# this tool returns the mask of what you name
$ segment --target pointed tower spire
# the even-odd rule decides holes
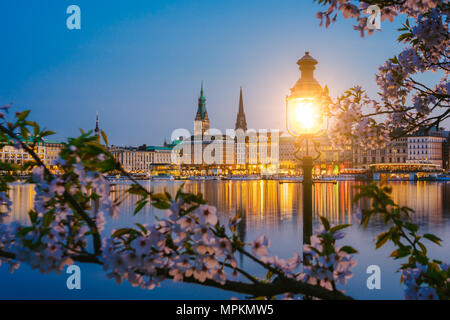
[[[99,122],[98,111],[96,114],[96,126],[94,132],[95,136],[99,142],[100,140],[100,133]]]
[[[247,131],[247,127],[246,116],[245,116],[243,100],[242,86],[241,85],[240,89],[239,108],[236,121],[235,130],[242,129],[244,132]]]
[[[204,134],[209,131],[210,125],[209,118],[206,109],[206,99],[204,95],[203,83],[202,79],[201,85],[200,98],[199,96],[198,102],[198,106],[196,116],[194,122],[194,135],[203,134]]]
[[[206,109],[206,99],[204,95],[203,82],[202,80],[201,85],[201,89],[200,96],[198,100],[198,107],[196,116],[195,120],[202,120],[202,121],[208,118],[207,112]]]

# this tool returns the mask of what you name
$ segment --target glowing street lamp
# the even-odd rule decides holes
[[[287,103],[287,130],[292,136],[299,137],[309,136],[307,137],[319,136],[325,132],[327,127],[327,120],[328,118],[324,109],[321,104],[318,104],[317,98],[290,98],[288,96]]]
[[[309,141],[316,137],[326,133],[328,126],[328,116],[327,109],[329,101],[328,88],[322,88],[315,78],[313,74],[317,61],[306,52],[304,57],[297,62],[301,71],[301,77],[292,89],[290,95],[286,97],[287,130],[293,136],[299,138],[298,147],[294,154],[297,159],[301,160],[303,173],[303,243],[309,243],[312,232],[312,177],[313,159],[309,154]],[[306,150],[306,154],[300,158],[297,154],[300,150],[302,142],[305,142]],[[317,148],[317,144],[313,141],[314,145],[319,157],[320,153]]]

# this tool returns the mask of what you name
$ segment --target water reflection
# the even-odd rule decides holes
[[[272,229],[278,229],[287,224],[296,227],[301,226],[302,216],[302,183],[280,183],[276,181],[206,181],[204,182],[188,182],[184,184],[185,192],[202,193],[209,203],[217,207],[220,216],[225,219],[237,213],[242,215],[247,230]],[[392,195],[395,201],[402,205],[408,206],[416,210],[412,217],[421,224],[439,228],[450,216],[450,183],[422,182],[391,182],[393,190]],[[352,200],[357,191],[354,187],[361,183],[348,181],[335,184],[327,183],[317,183],[313,185],[313,210],[315,224],[319,215],[327,217],[333,223],[351,223],[355,205]],[[10,219],[24,223],[28,222],[28,211],[33,207],[34,189],[33,185],[25,184],[14,184],[9,192],[13,205]],[[129,184],[123,183],[114,186],[113,198],[122,200],[120,208],[120,222],[127,223],[127,218],[131,218],[137,196],[124,194]],[[143,186],[155,192],[162,192],[166,190],[173,195],[182,186],[183,182],[164,182],[144,182]],[[146,216],[150,213],[158,213],[156,209],[147,206],[144,210],[142,215]],[[358,204],[363,207],[367,207],[369,203],[364,200]]]
[[[9,218],[7,218],[6,222],[11,221],[16,221],[25,224],[29,222],[28,212],[33,208],[34,200],[35,193],[33,185],[28,184],[14,183],[11,187],[8,193],[11,200],[13,204],[11,214]]]
[[[192,181],[185,184],[186,192],[202,193],[209,203],[217,207],[221,220],[225,221],[237,212],[241,213],[243,219],[238,228],[241,237],[248,242],[263,233],[268,235],[272,240],[271,253],[284,258],[291,257],[294,251],[300,251],[302,238],[302,185],[298,183],[287,183],[281,184],[276,181],[208,181],[200,182]],[[355,246],[359,251],[355,274],[345,289],[349,295],[359,298],[370,299],[394,299],[403,298],[397,270],[399,262],[388,258],[393,248],[388,246],[375,251],[374,238],[384,227],[380,221],[369,225],[368,230],[363,230],[357,226],[349,228],[347,236],[343,241],[347,244]],[[450,261],[450,254],[448,250],[450,243],[450,182],[439,183],[433,182],[405,182],[391,182],[394,200],[415,210],[413,217],[422,227],[421,232],[435,233],[444,240],[442,247],[429,245],[430,256],[446,261]],[[91,282],[84,282],[91,288],[83,290],[83,298],[90,299],[105,298],[104,293],[108,291],[109,296],[115,298],[162,299],[229,298],[236,295],[228,292],[207,288],[169,283],[161,288],[151,292],[129,287],[117,286],[105,277],[101,270],[93,266],[84,265],[85,275]],[[354,206],[352,199],[357,191],[354,187],[359,182],[340,182],[336,184],[317,183],[313,187],[313,199],[314,227],[318,226],[318,215],[326,216],[333,224],[342,223],[351,223]],[[0,283],[5,284],[0,290],[0,298],[23,298],[29,287],[34,289],[45,288],[45,297],[50,298],[60,297],[81,298],[65,290],[65,278],[60,279],[55,276],[49,283],[42,284],[43,275],[23,268],[18,271],[19,277],[13,278],[5,268],[0,268]],[[119,220],[109,220],[104,233],[110,233],[112,229],[131,225],[136,222],[147,223],[154,221],[154,216],[165,214],[147,205],[139,215],[133,216],[134,204],[137,198],[131,195],[125,196],[126,184],[119,184],[114,187],[113,197],[122,199]],[[13,202],[11,219],[27,224],[28,218],[27,213],[32,206],[34,194],[33,185],[12,185],[10,195]],[[382,269],[382,291],[368,290],[366,286],[366,267],[373,264],[379,265]],[[170,182],[143,182],[146,188],[155,192],[167,191],[173,195],[183,183],[178,181]],[[258,270],[240,256],[239,263],[245,269],[258,274]],[[363,200],[360,206],[365,207],[370,204]],[[13,295],[11,290],[16,287],[25,289],[17,289]],[[28,298],[38,298],[33,295]]]

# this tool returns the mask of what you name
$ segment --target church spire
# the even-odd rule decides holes
[[[100,129],[99,128],[99,122],[98,111],[96,114],[96,124],[95,131],[94,131],[96,136],[99,136]]]
[[[242,129],[244,132],[247,131],[247,127],[246,116],[245,116],[243,100],[242,86],[241,85],[240,89],[239,108],[236,121],[235,130]]]
[[[204,121],[202,120],[208,119],[208,117],[206,109],[206,99],[204,95],[203,82],[202,80],[201,85],[201,89],[200,96],[198,100],[198,107],[196,116],[195,120],[199,120]]]
[[[206,99],[204,95],[203,82],[202,80],[201,85],[201,87],[200,96],[198,100],[198,106],[196,116],[194,122],[194,135],[206,134],[210,128],[210,124],[208,115],[206,109]]]
[[[99,122],[98,111],[96,114],[96,126],[94,132],[95,137],[97,142],[100,142],[100,131]]]

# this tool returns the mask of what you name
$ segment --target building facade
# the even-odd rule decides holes
[[[447,160],[446,142],[447,140],[445,131],[441,129],[432,129],[426,130],[420,129],[414,134],[395,139],[388,143],[385,148],[376,149],[374,150],[366,149],[360,146],[353,146],[353,161],[355,168],[361,168],[368,169],[370,165],[377,164],[430,164],[437,165],[441,168],[446,168]]]
[[[2,144],[0,150],[0,159],[2,162],[19,165],[24,165],[26,162],[33,161],[33,159],[20,145],[16,145],[12,142]],[[45,149],[45,145],[44,141],[39,141],[34,144],[30,141],[26,143],[26,144],[33,149],[36,154],[41,160],[41,161],[45,163],[45,156],[46,154]]]
[[[121,165],[126,172],[131,173],[148,173],[150,169],[151,162],[152,160],[151,151],[141,150],[131,147],[127,148],[123,147],[123,148],[113,146],[109,149],[111,153],[114,157]]]
[[[353,163],[355,167],[360,168],[368,169],[370,164],[383,163],[406,163],[408,159],[408,137],[403,137],[390,141],[384,148],[374,149],[366,149],[360,146],[355,145],[352,147],[353,151]]]
[[[176,163],[181,165],[181,170],[187,175],[214,175],[221,174],[225,175],[234,174],[271,174],[276,172],[278,165],[278,140],[279,136],[278,132],[274,133],[263,130],[248,130],[243,101],[242,86],[240,92],[238,110],[234,132],[228,135],[216,134],[209,128],[209,118],[206,124],[208,131],[202,130],[205,126],[200,126],[200,121],[203,109],[205,115],[203,89],[199,101],[199,106],[194,123],[194,135],[182,139],[172,150],[173,152],[172,163]]]
[[[149,146],[151,147],[146,147],[146,151],[150,152],[150,158],[151,164],[171,164],[172,162],[171,156],[172,152],[172,148],[171,147],[167,147]]]
[[[61,151],[64,147],[64,144],[61,142],[53,140],[45,140],[44,142],[45,156],[45,163],[47,166],[51,166],[55,165],[56,160],[58,159]]]
[[[60,152],[64,146],[64,144],[58,141],[50,140],[44,140],[34,143],[31,141],[27,142],[27,145],[32,148],[35,153],[48,169],[49,169],[54,173],[60,173],[55,164],[55,162],[59,157]],[[34,161],[34,159],[19,145],[15,145],[12,141],[2,145],[0,149],[0,160],[4,162],[19,165],[23,165],[27,162]]]
[[[121,147],[111,146],[110,151],[116,160],[121,164],[125,171],[132,173],[148,173],[151,171],[152,165],[159,164],[171,164],[171,154],[172,148],[168,147],[148,146],[144,145],[139,147]]]
[[[437,165],[444,169],[444,157],[444,147],[446,139],[443,131],[429,131],[425,132],[419,131],[419,132],[407,138],[408,140],[408,163],[428,163]]]

